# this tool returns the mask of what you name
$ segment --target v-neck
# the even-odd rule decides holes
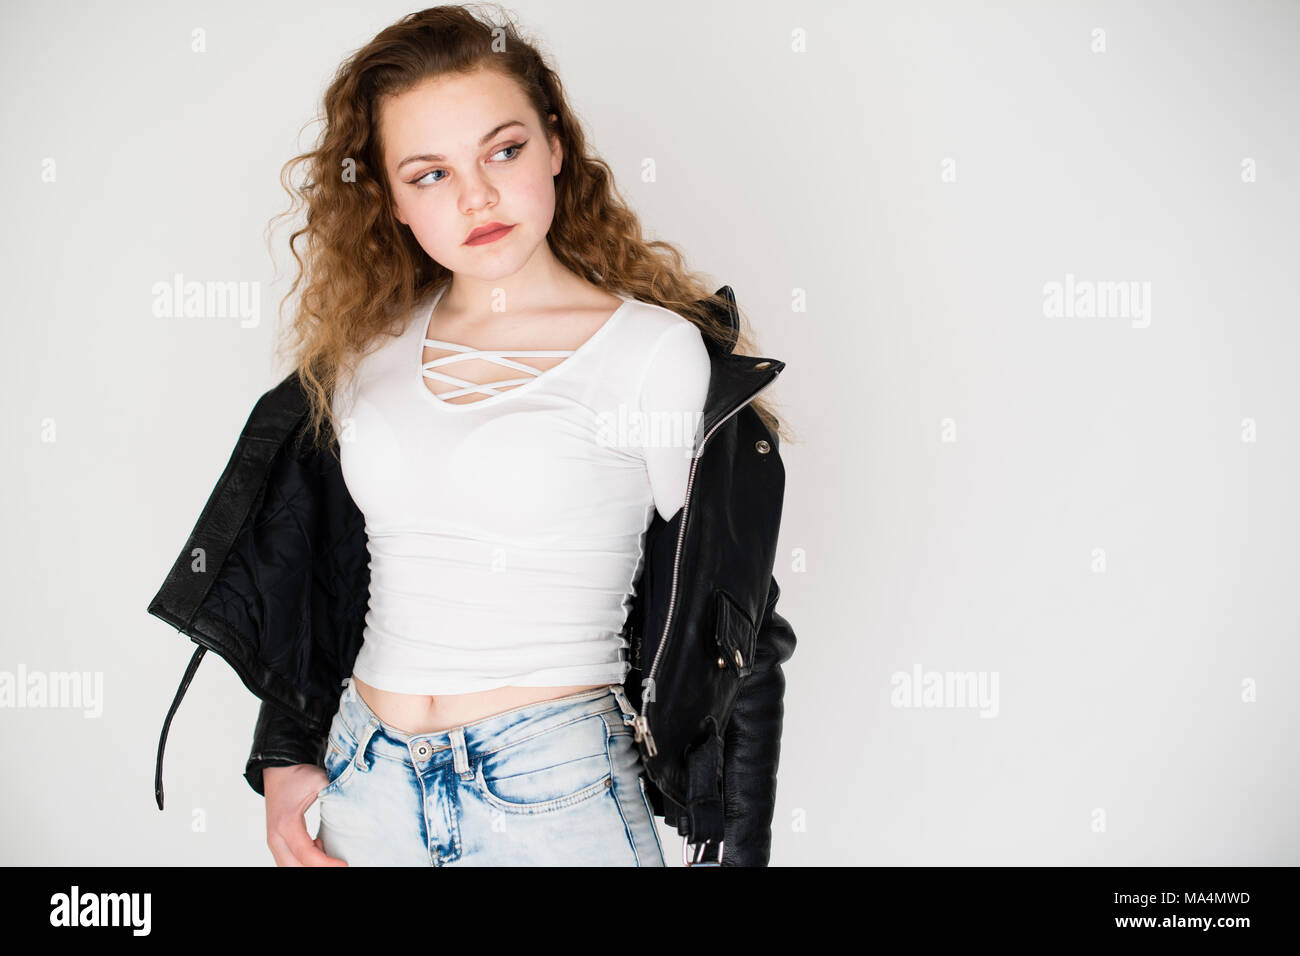
[[[492,406],[511,399],[515,395],[533,389],[571,364],[582,355],[590,351],[627,310],[634,299],[613,293],[623,301],[610,317],[576,349],[566,350],[527,349],[515,352],[500,348],[482,349],[428,337],[429,327],[438,304],[449,285],[447,282],[437,293],[427,313],[423,316],[418,339],[418,362],[413,382],[427,401],[446,411],[456,413],[484,406]],[[455,403],[446,401],[433,393],[425,383],[425,370],[431,363],[424,360],[426,342],[444,351],[451,351],[448,346],[469,353],[469,357],[481,352],[505,357],[543,352],[553,355],[565,354],[564,360],[545,370],[536,371],[531,380],[513,386],[502,392],[472,401]],[[504,384],[508,379],[495,382],[469,383],[487,388]]]

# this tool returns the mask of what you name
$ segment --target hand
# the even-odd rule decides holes
[[[305,812],[316,800],[319,791],[327,785],[328,778],[322,769],[312,764],[300,764],[291,766],[275,766],[262,769],[267,819],[267,843],[277,866],[347,866],[346,861],[326,855],[320,837],[313,840],[306,829]]]

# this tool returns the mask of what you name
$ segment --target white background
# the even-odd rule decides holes
[[[597,150],[652,236],[679,244],[694,267],[733,287],[763,353],[789,363],[770,396],[802,440],[782,447],[788,478],[777,575],[798,644],[790,664],[772,864],[1298,864],[1297,777],[1297,312],[1300,15],[1292,3],[518,3],[510,7],[546,47]],[[159,729],[194,645],[144,611],[186,539],[255,399],[287,370],[272,364],[278,305],[293,275],[283,226],[267,251],[266,222],[286,207],[280,165],[310,143],[320,95],[340,60],[415,5],[307,2],[5,4],[0,32],[3,109],[4,430],[1,670],[102,672],[103,716],[58,709],[0,709],[0,864],[268,864],[262,801],[242,778],[258,703],[223,661],[209,653],[172,724],[166,757],[166,812],[152,798]],[[261,282],[262,322],[154,317],[152,287],[179,272],[189,280]],[[907,709],[891,704],[891,675],[915,669],[998,674],[997,717],[958,707]],[[1075,280],[1150,283],[1150,321],[1045,316],[1044,284]],[[194,29],[206,30],[207,52],[190,52]],[[681,843],[661,828],[670,866]]]

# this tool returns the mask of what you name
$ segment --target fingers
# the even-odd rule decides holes
[[[323,842],[320,838],[314,839],[309,836],[304,816],[296,816],[287,824],[288,832],[281,835],[289,851],[296,861],[296,865],[307,866],[347,866],[346,862],[338,858],[331,857],[323,851]]]
[[[324,773],[313,767],[303,765],[290,768],[273,779],[266,775],[267,843],[277,866],[347,866],[346,861],[326,855],[321,837],[313,839],[307,831],[305,813],[318,801],[320,790],[328,783]]]
[[[341,859],[328,856],[314,841],[310,841],[302,848],[300,858],[304,866],[347,866],[346,862]]]
[[[302,866],[283,837],[278,833],[273,831],[268,833],[267,843],[277,867]]]

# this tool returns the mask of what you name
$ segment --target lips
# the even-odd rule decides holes
[[[465,243],[471,245],[494,241],[505,235],[512,229],[514,225],[508,225],[497,222],[492,222],[476,228],[470,234]]]

